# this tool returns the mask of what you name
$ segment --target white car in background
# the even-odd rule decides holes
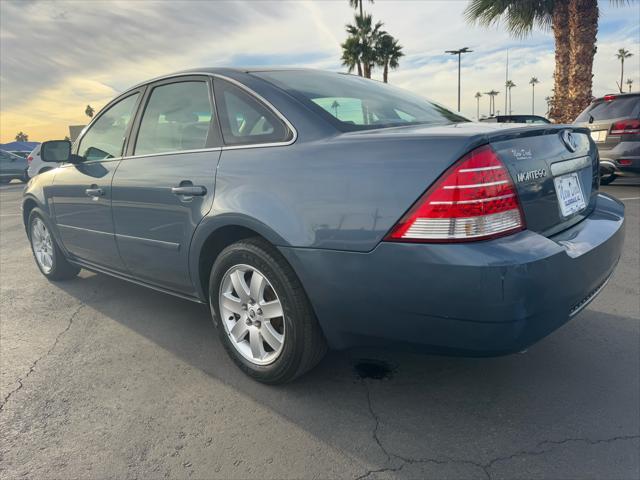
[[[29,179],[39,174],[57,167],[62,163],[47,163],[42,161],[40,154],[40,150],[41,146],[39,145],[27,156],[28,168],[28,173]]]

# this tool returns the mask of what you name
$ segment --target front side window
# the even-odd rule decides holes
[[[121,157],[127,128],[132,118],[138,97],[138,92],[125,98],[112,106],[99,116],[99,117],[91,126],[81,140],[78,151],[81,156],[85,157],[87,161],[95,161],[119,157]]]
[[[292,139],[292,132],[273,112],[260,102],[242,89],[228,82],[216,78],[215,88],[216,103],[218,107],[222,134],[225,143],[231,145],[242,145],[284,142]]]
[[[135,148],[135,155],[142,155],[166,152],[178,152],[206,148],[209,134],[213,112],[207,83],[203,81],[186,81],[158,86],[153,89],[142,118]]]
[[[351,75],[346,75],[324,72],[314,72],[302,70],[257,71],[252,74],[272,83],[296,97],[302,102],[325,117],[340,129],[346,131],[412,124],[448,124],[469,121],[465,118],[452,112],[440,105],[386,84]]]

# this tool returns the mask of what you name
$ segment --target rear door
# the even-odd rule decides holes
[[[220,155],[220,135],[214,113],[212,82],[207,76],[189,76],[169,79],[149,85],[144,100],[142,113],[136,121],[126,156],[122,161],[113,179],[113,216],[119,252],[130,273],[143,281],[189,295],[195,293],[188,269],[188,255],[191,239],[197,225],[210,209],[213,201],[216,169]]]
[[[125,147],[125,141],[142,94],[142,90],[136,90],[113,102],[100,113],[76,143],[76,153],[85,159],[79,164],[64,164],[57,170],[52,184],[48,190],[53,203],[55,219],[64,245],[68,251],[78,258],[91,263],[119,271],[125,271],[116,247],[111,210],[112,193],[111,182]]]

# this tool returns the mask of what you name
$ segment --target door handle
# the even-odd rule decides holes
[[[92,197],[96,197],[103,196],[104,194],[104,190],[100,188],[94,187],[92,187],[85,190],[85,194],[88,196]]]
[[[174,187],[171,188],[171,192],[176,195],[183,196],[204,196],[207,192],[207,188],[203,186],[185,185],[184,186]]]

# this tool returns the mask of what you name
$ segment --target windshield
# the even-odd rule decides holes
[[[355,130],[414,124],[448,124],[470,121],[444,107],[398,88],[379,82],[352,75],[313,71],[290,71],[275,71],[253,72],[258,76],[285,90],[322,115],[342,130]]]
[[[640,103],[640,97],[636,96],[630,97],[618,97],[608,101],[602,100],[597,100],[593,103],[584,111],[579,115],[575,122],[589,122],[614,119],[632,116],[636,108]]]

